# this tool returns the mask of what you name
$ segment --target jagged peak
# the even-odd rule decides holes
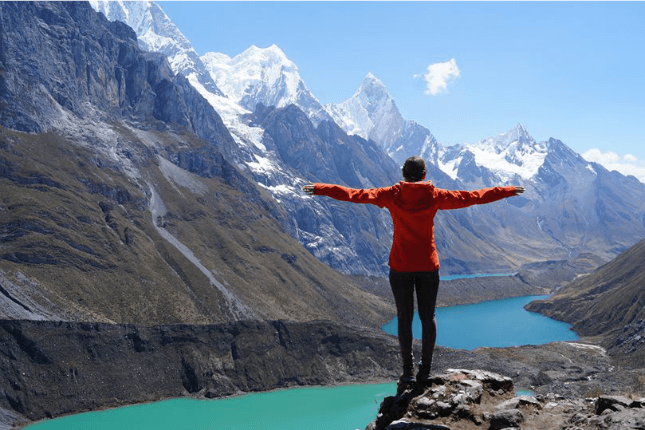
[[[380,98],[391,98],[391,97],[385,85],[375,75],[370,72],[368,72],[359,88],[356,93],[355,96],[361,93],[369,92],[372,98],[376,95]]]
[[[514,130],[522,132],[528,133],[527,129],[524,126],[524,125],[519,122],[510,130]]]
[[[183,68],[194,67],[194,61],[198,56],[190,42],[163,10],[160,5],[151,1],[101,1],[91,0],[90,5],[95,11],[101,12],[110,20],[122,21],[133,29],[137,35],[140,46],[144,49],[155,52],[161,52],[168,57],[176,72]],[[183,62],[185,57],[193,57],[186,66]],[[182,59],[172,58],[176,56]]]
[[[530,141],[534,141],[533,137],[532,137],[527,129],[522,124],[518,122],[508,133],[513,134],[526,140]]]
[[[365,77],[363,81],[363,86],[369,85],[372,86],[379,86],[385,88],[385,86],[380,79],[377,78],[372,72],[368,72]]]
[[[518,123],[507,132],[500,135],[501,139],[502,140],[509,144],[516,141],[523,142],[534,142],[533,138],[528,131],[522,124],[518,122]]]
[[[525,127],[519,122],[509,130],[496,136],[482,140],[473,146],[483,149],[491,150],[497,153],[503,152],[509,149],[513,145],[523,145],[527,144],[530,146],[535,146],[536,142]]]
[[[262,56],[266,58],[271,59],[277,62],[286,62],[293,63],[288,58],[284,52],[275,43],[266,48],[262,48],[257,46],[253,44],[248,48],[238,55],[238,57],[243,57]]]

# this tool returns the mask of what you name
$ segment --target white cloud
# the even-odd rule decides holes
[[[423,77],[426,83],[426,87],[425,95],[436,95],[447,91],[448,84],[460,76],[460,71],[454,58],[448,61],[441,63],[436,63],[429,65],[425,74],[421,75],[415,73],[414,78]]]
[[[611,151],[603,152],[601,150],[593,148],[581,154],[588,162],[595,162],[601,165],[611,171],[615,170],[624,175],[630,175],[634,176],[642,182],[645,183],[645,161],[641,160],[631,154],[627,154],[623,156],[620,155]]]
[[[634,156],[630,154],[628,154],[624,156],[625,161],[630,162],[638,162],[638,159]]]

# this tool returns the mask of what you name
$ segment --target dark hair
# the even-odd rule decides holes
[[[402,173],[405,181],[410,182],[416,182],[422,180],[425,173],[426,173],[426,169],[424,160],[420,157],[416,156],[412,156],[407,159],[404,164],[402,168]]]

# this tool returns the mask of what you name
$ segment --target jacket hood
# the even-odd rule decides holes
[[[412,182],[400,181],[395,187],[395,204],[404,210],[413,211],[419,211],[429,208],[435,195],[435,186],[429,181]]]

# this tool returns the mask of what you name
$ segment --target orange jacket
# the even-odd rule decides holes
[[[328,196],[338,200],[359,203],[368,203],[389,209],[393,222],[393,242],[389,258],[389,266],[392,270],[400,272],[433,271],[440,267],[434,239],[434,217],[437,211],[462,208],[477,204],[484,204],[515,195],[516,191],[514,186],[487,188],[475,191],[453,191],[437,188],[429,182],[401,182],[390,187],[367,189],[353,189],[337,185],[316,183],[314,189],[314,194]]]

